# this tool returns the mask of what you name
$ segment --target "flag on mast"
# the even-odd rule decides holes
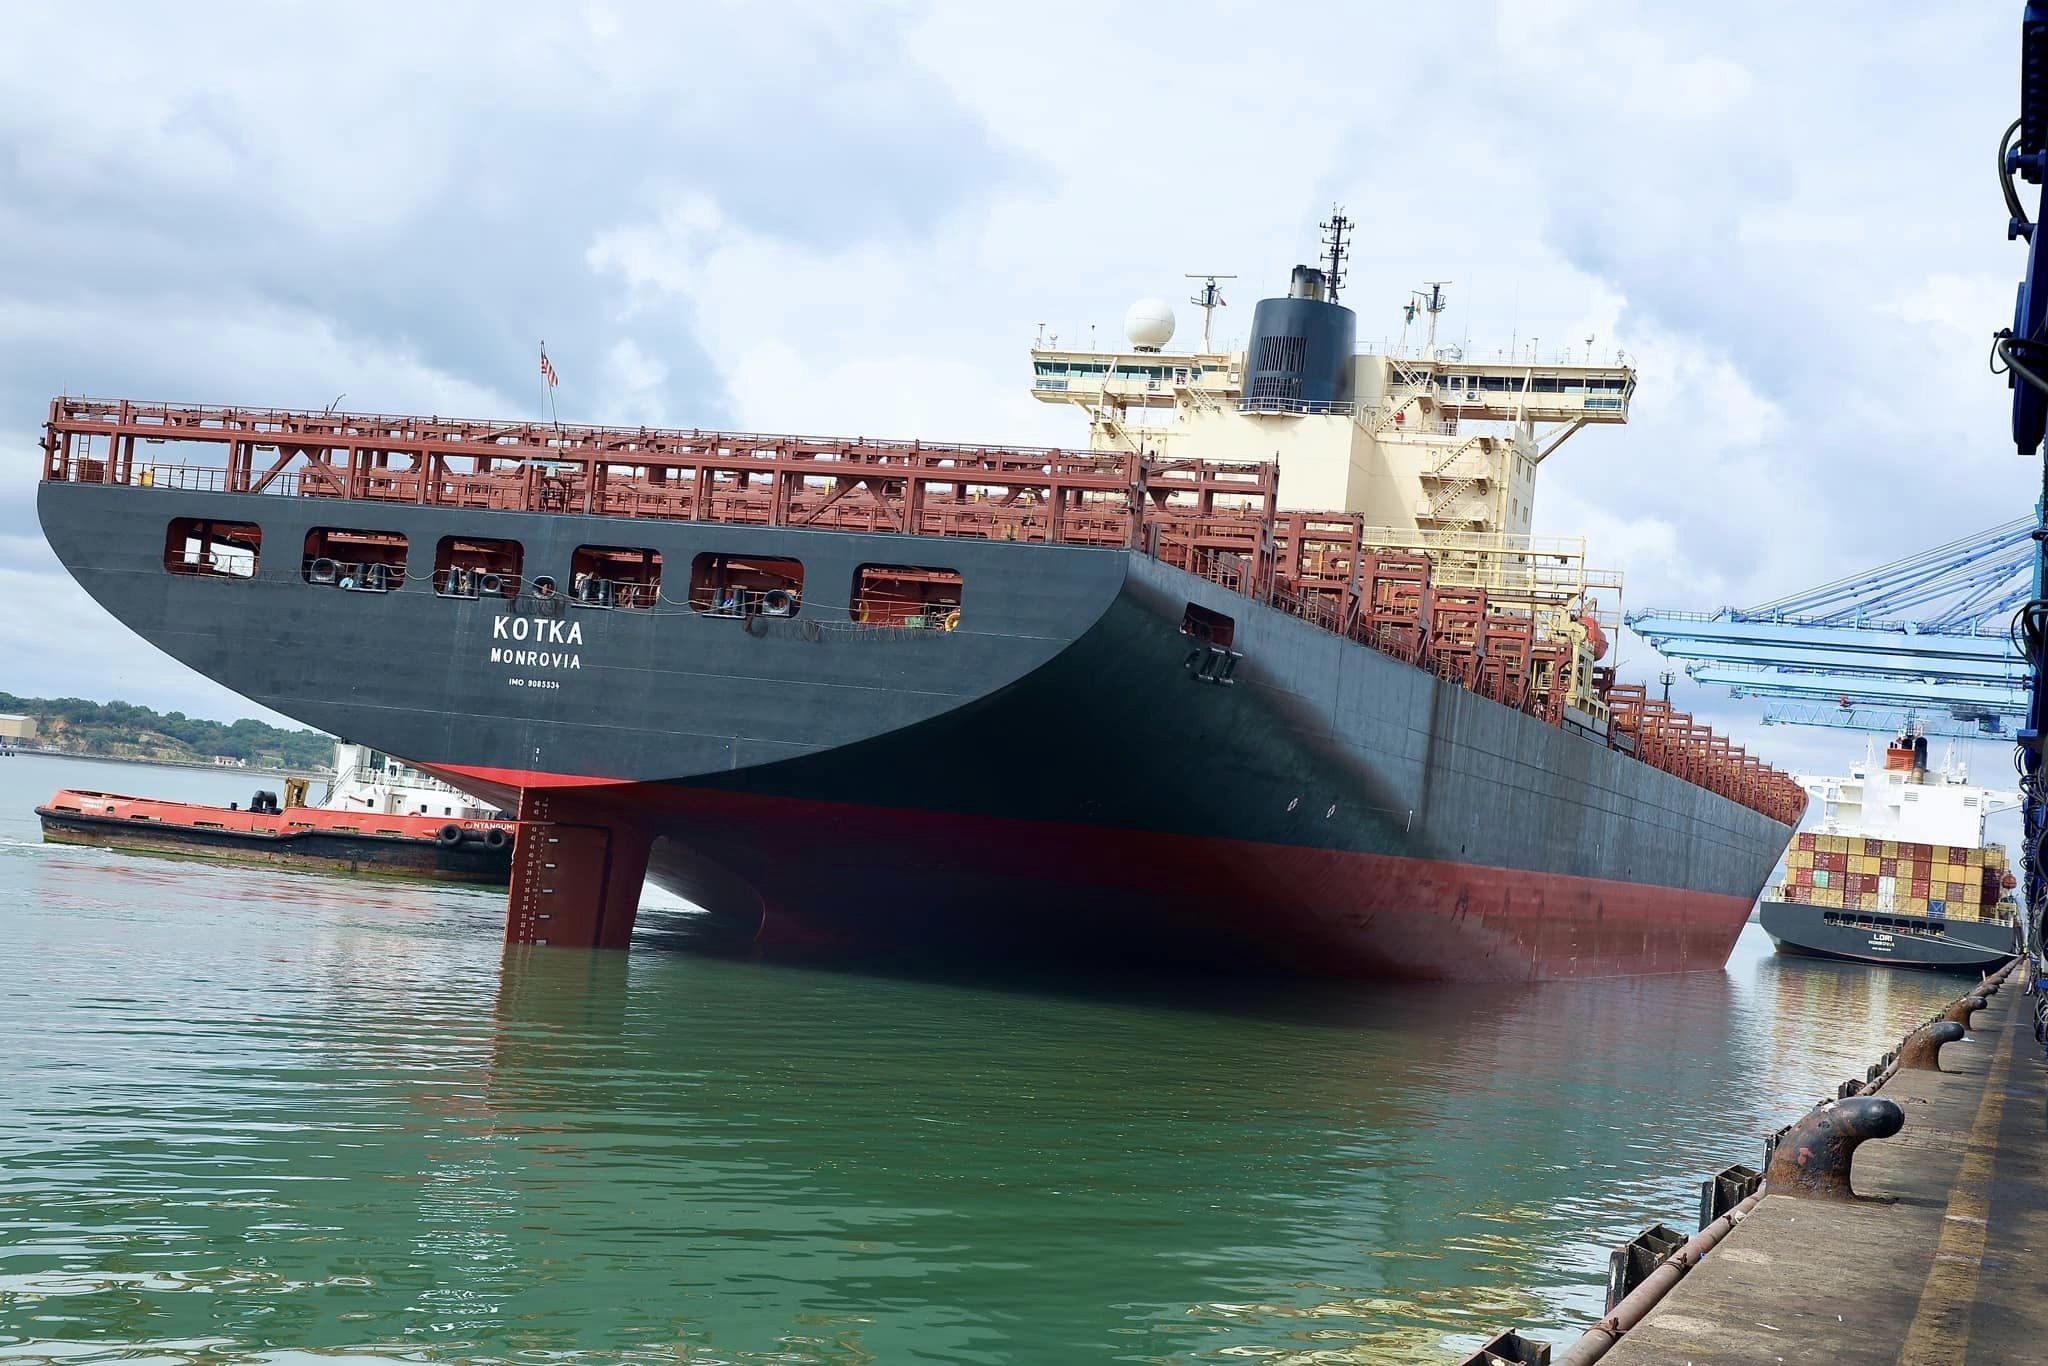
[[[559,383],[558,375],[545,351],[545,347],[543,342],[540,352],[540,371],[550,389],[557,387]]]

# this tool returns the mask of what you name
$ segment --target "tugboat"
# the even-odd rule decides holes
[[[2018,794],[1974,786],[1952,753],[1939,771],[1928,770],[1926,737],[1906,732],[1888,746],[1883,769],[1873,772],[1869,757],[1844,777],[1802,777],[1802,783],[1823,810],[1819,829],[1797,834],[1777,895],[1762,901],[1759,919],[1780,953],[1972,973],[1995,967],[2019,951],[2016,886],[2003,846],[1985,842],[1985,818],[2018,807]]]
[[[308,779],[287,778],[281,804],[275,791],[257,790],[246,808],[235,802],[224,807],[70,789],[62,790],[36,809],[46,842],[288,867],[307,871],[508,886],[516,825],[487,805],[445,783],[363,745],[338,744],[335,773],[319,805],[307,805]]]

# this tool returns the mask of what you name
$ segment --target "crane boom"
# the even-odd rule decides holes
[[[2034,520],[2018,519],[1823,585],[1746,609],[1725,608],[1713,614],[1652,610],[1631,613],[1625,622],[1663,655],[1682,662],[1695,682],[1729,687],[1734,694],[1805,704],[1838,703],[1837,712],[1933,719],[1940,729],[1996,733],[2018,726],[2027,713],[2029,667],[2012,635],[2012,611],[2033,594],[2035,558]]]

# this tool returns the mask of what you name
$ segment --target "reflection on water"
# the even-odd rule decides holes
[[[151,778],[0,760],[0,1153],[0,1357],[201,1359],[306,1348],[384,1358],[653,1357],[699,1361],[1443,1361],[1497,1324],[1559,1337],[1597,1313],[1607,1250],[1651,1221],[1686,1222],[1702,1175],[1758,1155],[1759,1136],[1850,1075],[1952,991],[1949,980],[1773,957],[1753,926],[1722,975],[1506,988],[976,981],[764,964],[681,951],[658,923],[633,956],[501,951],[496,895],[290,877],[39,846],[25,808],[61,781],[148,788]]]

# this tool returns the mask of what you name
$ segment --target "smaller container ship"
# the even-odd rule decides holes
[[[1760,905],[1760,920],[1781,953],[1955,971],[1977,971],[1997,966],[2018,951],[2016,883],[2002,846],[1985,841],[1986,818],[2018,807],[2019,795],[1971,785],[1966,768],[1950,758],[1940,770],[1928,770],[1926,737],[1907,733],[1889,744],[1881,770],[1868,758],[1845,777],[1807,777],[1800,780],[1822,809],[1820,829],[1798,833],[1786,857],[1786,878]]]
[[[225,807],[71,789],[62,790],[36,809],[45,841],[319,872],[508,886],[515,824],[481,801],[398,760],[358,744],[338,744],[335,772],[319,805],[307,804],[308,779],[287,779],[282,803],[274,792],[258,790],[246,808],[235,802]]]

